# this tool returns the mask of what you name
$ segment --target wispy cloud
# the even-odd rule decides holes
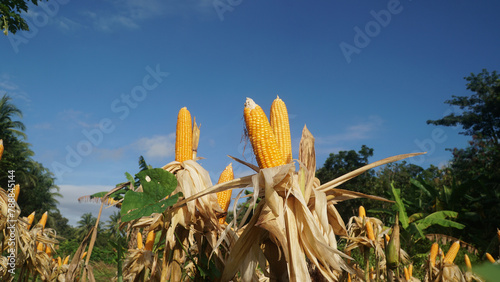
[[[214,12],[212,2],[208,1],[190,0],[174,0],[170,1],[152,0],[145,1],[127,0],[114,0],[107,3],[110,4],[108,9],[95,10],[82,12],[82,14],[91,20],[95,29],[104,32],[112,32],[116,30],[124,28],[130,30],[140,29],[142,21],[153,19],[165,16],[183,16],[195,14],[204,16]]]
[[[142,138],[135,142],[134,147],[138,148],[144,156],[148,159],[164,159],[174,155],[175,151],[175,133],[172,133],[168,135],[161,135],[150,137],[146,137]]]
[[[331,144],[337,144],[341,142],[363,140],[373,137],[373,133],[380,129],[383,123],[383,119],[378,116],[369,116],[366,120],[350,125],[342,132],[337,133],[332,135],[324,136],[320,136],[316,137],[316,144],[326,145]]]
[[[96,128],[99,126],[98,123],[89,123],[88,120],[90,119],[91,115],[90,113],[86,113],[82,111],[76,110],[72,109],[66,109],[58,114],[59,118],[62,120],[71,122],[73,126],[76,125],[79,127],[88,128]]]
[[[32,100],[28,97],[30,96],[25,92],[15,83],[13,78],[9,74],[5,73],[1,73],[0,76],[0,95],[8,94],[11,98],[18,98],[23,100],[29,103]]]

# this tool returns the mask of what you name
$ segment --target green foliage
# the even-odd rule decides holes
[[[447,104],[460,107],[463,112],[459,114],[452,113],[438,120],[428,120],[427,123],[430,124],[448,126],[455,126],[460,125],[465,131],[461,133],[470,136],[479,135],[486,139],[491,140],[497,145],[499,144],[500,124],[500,78],[496,71],[490,73],[484,68],[482,72],[476,75],[471,72],[471,75],[465,78],[468,82],[466,85],[468,90],[475,92],[470,96],[452,96],[453,99],[445,101]]]
[[[401,190],[395,188],[393,184],[391,184],[391,190],[393,194],[393,200],[395,201],[393,209],[399,213],[399,220],[404,230],[407,230],[411,236],[415,236],[417,239],[421,239],[425,238],[425,230],[432,226],[437,225],[447,228],[453,228],[462,229],[466,226],[448,219],[446,218],[457,218],[458,213],[453,211],[438,211],[427,215],[424,213],[416,213],[408,217],[406,210],[406,206],[401,195]]]
[[[175,189],[177,185],[177,180],[173,174],[160,168],[155,169],[150,169],[139,172],[136,176],[139,180],[143,188],[143,192],[127,191],[122,206],[121,211],[122,221],[126,222],[140,218],[144,216],[148,216],[154,213],[161,213],[171,206],[176,203],[181,193],[169,196]]]
[[[0,26],[3,30],[4,34],[7,35],[9,30],[11,33],[15,33],[19,30],[29,30],[29,26],[21,14],[24,12],[27,13],[28,11],[28,3],[30,2],[34,4],[34,5],[38,5],[39,0],[32,0],[28,1],[22,0],[0,0]]]

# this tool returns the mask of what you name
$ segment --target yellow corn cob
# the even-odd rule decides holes
[[[0,160],[1,160],[4,150],[3,139],[0,139]]]
[[[468,270],[470,271],[472,267],[471,264],[470,260],[467,254],[465,254],[464,257],[465,263]]]
[[[497,238],[500,242],[500,229],[497,228]]]
[[[362,218],[366,217],[366,212],[364,207],[362,206],[359,207],[358,217]]]
[[[18,198],[20,190],[20,185],[18,184],[17,183],[14,187],[14,198],[17,203],[18,199]]]
[[[438,254],[439,246],[437,242],[436,242],[432,244],[430,254],[430,263],[433,268],[435,266],[437,254]]]
[[[27,217],[28,221],[27,230],[29,230],[34,220],[35,214],[35,212],[33,212]]]
[[[137,238],[136,236],[137,242],[137,249],[142,249],[144,248],[143,243],[142,235],[141,232],[137,232]]]
[[[270,117],[270,124],[273,130],[274,135],[276,139],[285,163],[289,163],[292,159],[292,155],[291,138],[289,122],[288,114],[286,106],[284,102],[278,96],[273,102],[271,106]]]
[[[279,166],[285,164],[279,147],[268,120],[262,108],[255,103],[252,99],[247,98],[244,110],[244,116],[248,135],[259,166],[261,169]]]
[[[350,273],[348,273],[347,282],[351,282],[352,280],[351,281],[351,277]]]
[[[69,263],[69,259],[70,257],[68,254],[67,258],[66,256],[63,262],[63,265],[65,265]]]
[[[410,280],[409,272],[407,267],[405,265],[404,267],[404,272],[405,278],[407,281]]]
[[[46,253],[50,258],[52,255],[52,251],[49,245],[47,245],[46,248],[45,253],[46,251]]]
[[[375,240],[375,237],[372,223],[369,221],[367,221],[365,225],[367,234],[367,237],[371,240]]]
[[[193,139],[192,126],[192,121],[190,112],[188,111],[186,107],[180,109],[178,115],[176,131],[175,156],[175,161],[182,162],[186,160],[192,159],[193,155],[192,148],[193,144],[192,137]]]
[[[446,255],[444,259],[444,262],[447,263],[453,263],[454,260],[458,252],[460,247],[460,243],[459,241],[455,241],[451,246]]]
[[[390,240],[390,236],[387,234],[385,234],[385,238],[388,243]]]
[[[409,276],[411,279],[413,270],[413,266],[411,263],[408,267]]]
[[[155,238],[155,234],[154,230],[150,230],[152,231],[149,231],[147,237],[145,245],[145,250],[152,251],[153,249]]]
[[[62,265],[62,261],[61,257],[59,257],[57,258],[58,264],[58,266],[61,267]]]
[[[44,244],[40,242],[38,242],[37,245],[37,251],[43,252],[44,250]]]
[[[87,254],[87,252],[84,252],[81,257],[81,259],[84,259]]]
[[[228,209],[230,204],[232,192],[232,190],[230,189],[225,191],[219,192],[217,194],[217,200],[221,208],[226,213]],[[226,182],[234,179],[234,175],[232,167],[232,164],[230,163],[221,174],[218,181],[218,184]],[[219,224],[224,224],[225,222],[225,217],[219,219]]]
[[[40,224],[42,227],[43,230],[45,226],[47,221],[48,214],[47,210],[42,216],[39,222],[37,223]]]
[[[492,255],[488,253],[486,253],[486,257],[491,263],[495,263],[496,262]]]

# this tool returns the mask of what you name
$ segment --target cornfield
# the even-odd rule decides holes
[[[421,281],[412,275],[414,267],[408,254],[400,246],[398,219],[391,229],[377,218],[368,216],[364,208],[360,206],[358,216],[352,216],[346,225],[335,206],[339,202],[359,198],[391,202],[385,198],[337,188],[342,184],[373,168],[422,154],[418,153],[398,155],[374,162],[323,184],[315,177],[316,165],[314,137],[304,125],[297,157],[292,155],[289,120],[285,103],[279,97],[272,103],[269,120],[261,107],[248,97],[242,110],[246,126],[243,130],[253,149],[257,166],[230,155],[231,160],[252,169],[255,173],[234,179],[232,163],[228,165],[215,185],[211,181],[208,171],[200,165],[198,156],[199,128],[186,107],[179,110],[176,132],[175,160],[159,168],[142,171],[136,175],[139,186],[131,175],[127,181],[118,185],[101,198],[101,212],[104,205],[120,206],[122,218],[121,228],[127,231],[129,243],[122,269],[115,279],[119,281],[197,281],[201,280],[234,281]],[[45,227],[46,216],[32,227],[33,217],[19,218],[20,210],[16,203],[12,217],[8,212],[9,197],[5,191],[0,189],[0,204],[2,208],[0,227],[3,231],[2,250],[8,252],[9,220],[15,219],[16,256],[17,281],[41,280],[46,281],[96,281],[89,261],[97,234],[100,213],[95,227],[81,243],[72,260],[55,256],[58,242],[55,231]],[[424,281],[483,281],[471,271],[470,260],[466,269],[461,269],[453,262],[461,244],[457,240],[445,255],[436,243],[430,250],[426,265],[417,266],[425,271]],[[226,219],[233,189],[248,188],[251,205],[238,223],[236,208],[233,220],[227,223]],[[3,281],[14,281],[14,276],[9,270],[9,258],[5,255],[0,258],[0,273]],[[355,249],[363,255],[363,261],[356,261],[350,254]],[[339,250],[338,241],[341,237],[347,242],[345,248]],[[242,198],[241,192],[236,196],[235,203]],[[370,258],[376,261],[370,268]],[[491,262],[497,263],[491,255]]]

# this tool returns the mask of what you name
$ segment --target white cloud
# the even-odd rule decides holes
[[[373,133],[379,130],[383,124],[383,120],[378,116],[369,116],[368,119],[358,123],[350,125],[346,128],[344,132],[339,133],[327,136],[318,136],[315,140],[317,145],[336,145],[341,142],[363,140],[370,139],[373,135]]]
[[[91,20],[95,29],[104,32],[111,32],[117,29],[123,28],[131,30],[140,29],[141,23],[143,21],[165,16],[175,16],[198,15],[204,16],[210,13],[214,14],[214,9],[211,1],[188,0],[173,0],[169,1],[153,0],[142,1],[132,0],[115,0],[107,2],[111,5],[109,10],[102,9],[97,11],[84,11],[82,14]]]
[[[9,74],[5,73],[1,73],[0,76],[0,95],[2,95],[6,94],[10,97],[14,99],[18,98],[23,100],[27,102],[31,101],[28,94],[21,89],[20,88],[13,80],[13,79]]]
[[[82,215],[90,212],[95,217],[97,217],[100,207],[99,203],[78,202],[78,198],[84,196],[93,194],[99,192],[111,190],[113,187],[101,185],[59,185],[60,191],[62,198],[58,199],[59,203],[58,207],[62,215],[69,220],[70,225],[76,226]],[[118,210],[116,207],[104,208],[101,217],[101,222],[108,220],[109,216]]]
[[[144,155],[146,159],[164,159],[174,155],[175,153],[175,133],[172,133],[166,136],[160,135],[154,136],[150,138],[146,137],[140,139],[134,143],[134,147],[138,149]]]

